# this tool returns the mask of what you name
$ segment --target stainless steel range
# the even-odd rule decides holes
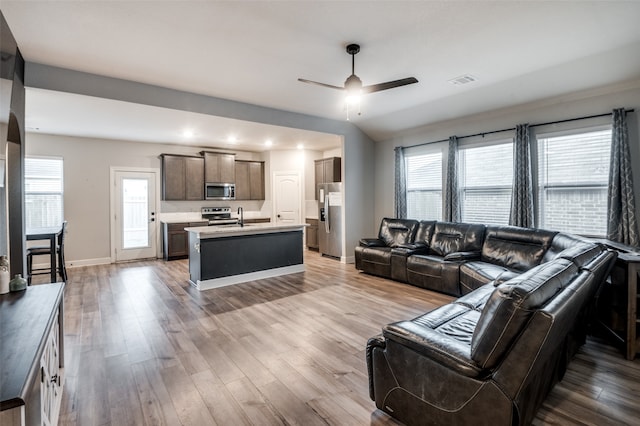
[[[237,224],[238,220],[231,217],[231,207],[202,207],[201,209],[202,219],[208,221],[209,225]]]

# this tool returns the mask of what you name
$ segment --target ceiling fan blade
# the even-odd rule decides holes
[[[298,81],[311,84],[318,85],[324,87],[336,89],[340,90],[344,90],[344,87],[341,87],[323,83],[309,80],[298,78]]]
[[[417,83],[418,81],[415,77],[409,77],[411,78],[406,78],[398,80],[381,83],[362,87],[362,93],[371,93],[380,91],[394,88],[410,84]]]

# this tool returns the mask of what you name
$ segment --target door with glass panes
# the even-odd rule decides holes
[[[113,220],[115,236],[115,261],[123,261],[150,258],[156,257],[157,251],[156,234],[157,230],[156,215],[156,174],[152,172],[126,171],[116,171],[114,181],[115,203]]]

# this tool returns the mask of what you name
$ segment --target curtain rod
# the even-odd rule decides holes
[[[588,119],[603,117],[612,115],[612,113],[604,113],[600,114],[580,117],[567,119],[548,122],[535,124],[530,125],[529,127],[536,127],[557,124]],[[509,131],[515,130],[515,127],[505,129],[490,131],[472,134],[458,137],[458,139],[470,138],[472,137],[481,136],[483,137],[487,135]],[[404,148],[409,148],[432,144],[437,143],[448,142],[449,138],[445,139],[417,144],[403,147]],[[626,113],[634,112],[634,109],[626,109],[625,112]]]

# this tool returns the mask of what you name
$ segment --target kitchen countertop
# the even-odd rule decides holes
[[[234,236],[272,233],[301,230],[308,225],[306,224],[279,225],[270,223],[256,223],[254,224],[246,224],[242,227],[238,225],[220,225],[212,226],[190,227],[185,228],[186,231],[194,233],[198,239],[216,238]]]

